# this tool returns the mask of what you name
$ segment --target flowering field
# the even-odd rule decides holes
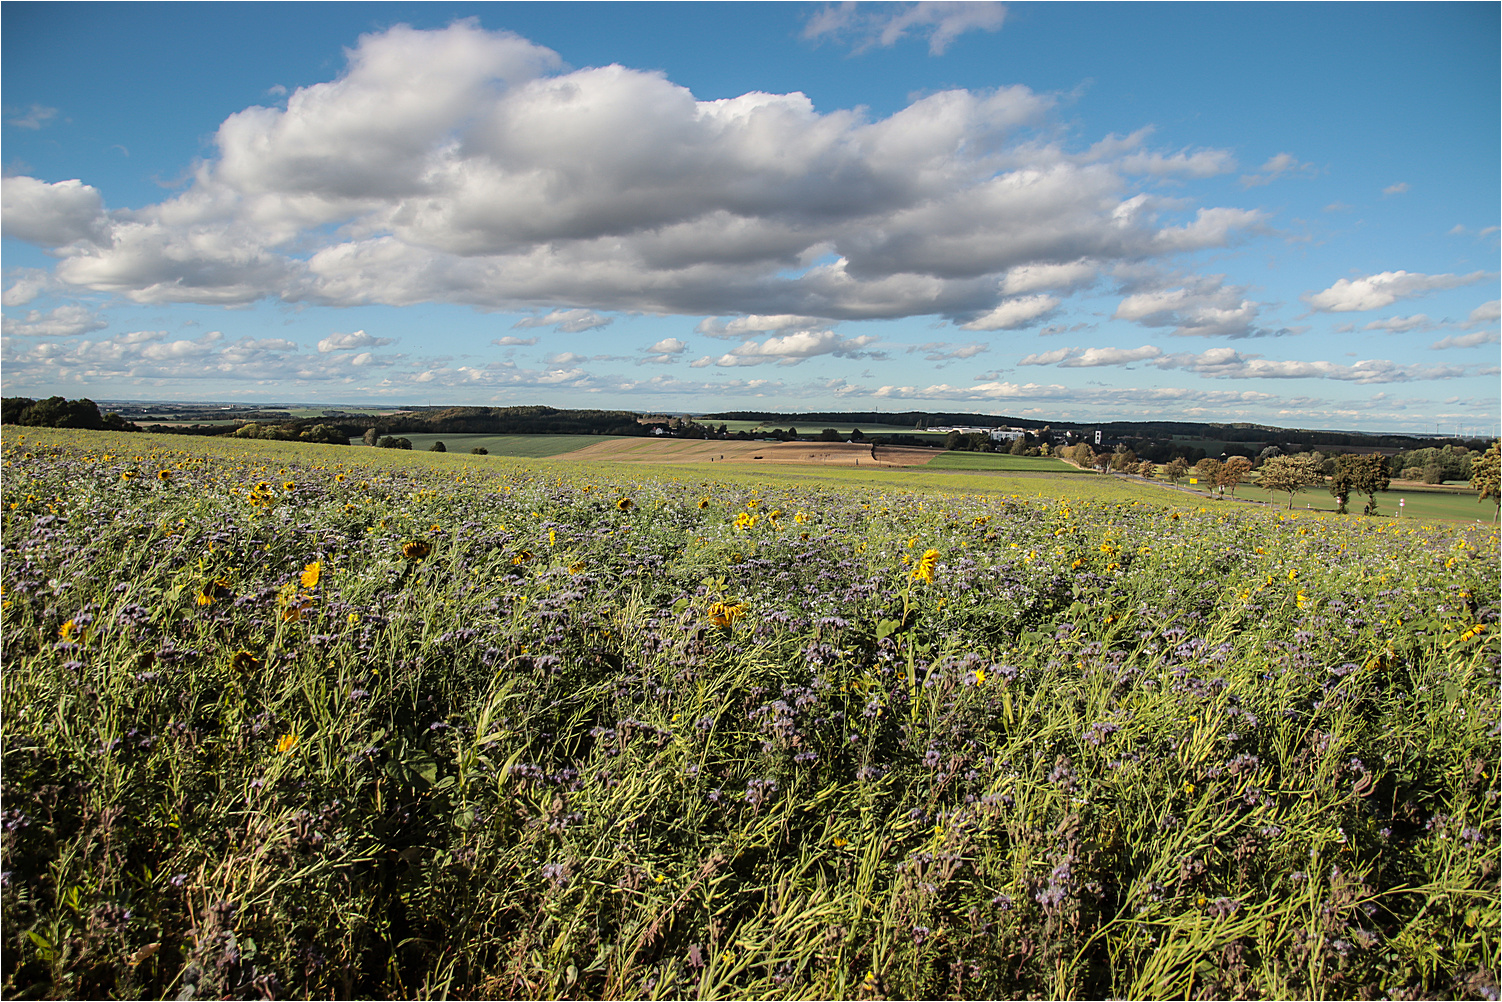
[[[1494,528],[1155,504],[1141,499],[911,493],[815,478],[701,482],[514,461],[251,442],[174,451],[149,438],[30,430],[3,445],[3,967],[5,997],[1129,997],[1495,997],[1498,959],[1498,542]]]

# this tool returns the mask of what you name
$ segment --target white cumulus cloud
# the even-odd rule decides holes
[[[1147,327],[1168,328],[1177,336],[1217,336],[1239,338],[1265,336],[1272,333],[1256,325],[1260,305],[1245,297],[1245,289],[1222,284],[1223,276],[1204,276],[1185,286],[1151,289],[1133,294],[1123,299],[1114,313],[1115,318],[1133,321]]]
[[[1467,326],[1481,325],[1496,323],[1502,318],[1502,301],[1492,300],[1475,308],[1469,315],[1466,322]]]
[[[51,289],[54,284],[49,273],[43,269],[31,268],[20,268],[8,273],[11,283],[0,296],[0,305],[11,307],[24,306]]]
[[[105,214],[102,196],[96,189],[75,179],[51,184],[23,175],[0,179],[0,232],[5,236],[52,248],[61,248],[77,243],[103,244],[108,242],[109,222]]]
[[[520,329],[552,326],[561,333],[576,333],[601,328],[611,324],[614,320],[588,309],[556,309],[544,315],[525,318],[513,325],[513,329]]]
[[[813,357],[824,355],[856,359],[864,358],[871,355],[863,349],[879,340],[874,336],[867,335],[845,339],[833,331],[820,331],[802,331],[760,341],[747,341],[714,361],[717,366],[751,366],[768,363],[792,365]]]
[[[1149,344],[1134,349],[1107,347],[1095,347],[1073,354],[1058,363],[1060,368],[1093,367],[1126,365],[1140,361],[1156,359],[1163,355],[1162,350]]]
[[[665,338],[655,343],[646,349],[646,356],[640,361],[653,364],[666,364],[678,361],[688,348],[688,344],[680,339],[676,338]]]
[[[1364,326],[1363,330],[1384,330],[1396,333],[1426,329],[1434,326],[1434,321],[1425,314],[1417,314],[1409,317],[1396,317],[1370,322]]]
[[[1455,335],[1444,338],[1430,345],[1430,350],[1442,350],[1454,348],[1469,348],[1489,344],[1499,343],[1499,331],[1494,329],[1475,332],[1463,335]]]
[[[394,339],[373,336],[362,330],[346,333],[335,333],[317,343],[318,351],[322,353],[341,351],[365,349],[384,346],[394,343]]]
[[[924,352],[923,358],[928,361],[941,362],[967,359],[990,351],[990,345],[984,342],[976,341],[955,346],[947,342],[931,342],[906,348],[907,353]]]
[[[1049,295],[1029,295],[1003,301],[989,312],[969,322],[960,325],[962,329],[976,331],[1012,330],[1027,327],[1043,319],[1058,307],[1060,299]]]
[[[1323,312],[1342,312],[1365,311],[1383,308],[1403,299],[1418,297],[1433,291],[1459,287],[1480,282],[1490,277],[1487,273],[1479,271],[1464,275],[1446,274],[1430,275],[1399,270],[1379,273],[1355,279],[1341,279],[1325,290],[1315,293],[1308,293],[1301,297],[1313,310]]]
[[[60,259],[52,272],[60,288],[110,293],[140,303],[246,304],[262,299],[340,306],[442,302],[493,310],[537,310],[524,324],[577,332],[603,326],[614,311],[723,318],[721,336],[787,335],[851,320],[940,315],[975,330],[1016,329],[1045,301],[1030,295],[1084,288],[1098,271],[1232,244],[1264,226],[1261,211],[1167,201],[1132,190],[1140,172],[1202,176],[1230,169],[1229,153],[1200,150],[1156,152],[1143,146],[1148,130],[1072,153],[1049,120],[1058,99],[1021,86],[927,93],[885,118],[857,109],[818,110],[805,94],[750,93],[703,101],[662,74],[617,65],[565,70],[556,53],[516,36],[462,20],[438,31],[398,27],[361,36],[336,79],[296,89],[280,107],[249,107],[226,118],[184,190],[155,205],[109,210],[100,191],[78,180],[4,179],[5,235],[37,244]],[[1000,6],[920,4],[825,13],[835,22],[865,25],[877,41],[920,30],[940,49],[961,30],[1000,24]],[[1158,216],[1187,210],[1191,220],[1167,226]]]
[[[104,329],[109,323],[86,307],[75,305],[63,305],[46,312],[31,310],[24,317],[18,318],[7,315],[3,317],[3,334],[9,336],[65,338],[72,337]]]
[[[774,315],[751,315],[733,318],[727,321],[717,317],[702,319],[695,329],[697,333],[718,338],[742,338],[748,335],[775,332],[809,329],[826,326],[828,321],[818,318],[786,314]]]

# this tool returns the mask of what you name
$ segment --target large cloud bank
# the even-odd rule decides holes
[[[1223,151],[1144,150],[1145,134],[1109,138],[1073,153],[1051,138],[1052,99],[1023,87],[931,93],[885,119],[843,110],[819,112],[803,94],[752,93],[706,102],[660,75],[612,65],[564,72],[556,54],[512,34],[485,31],[467,20],[433,32],[400,27],[361,38],[339,79],[297,90],[283,108],[253,107],[231,116],[217,129],[215,150],[179,195],[141,209],[108,209],[107,194],[77,180],[5,179],[4,230],[58,256],[54,279],[64,289],[113,293],[144,303],[242,304],[265,298],[325,305],[456,303],[498,309],[624,310],[703,316],[792,316],[835,321],[938,314],[974,330],[1008,330],[1043,322],[1060,299],[1115,269],[1227,244],[1262,221],[1257,211],[1206,207],[1178,220],[1159,221],[1172,207],[1138,191],[1143,176],[1223,174],[1236,166]],[[1254,309],[1229,292],[1212,306],[1163,303],[1151,316],[1201,333],[1250,323]]]

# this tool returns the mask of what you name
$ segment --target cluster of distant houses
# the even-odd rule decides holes
[[[1028,433],[1025,429],[1017,428],[1011,428],[953,425],[955,426],[931,426],[925,430],[932,432],[941,433],[958,432],[966,435],[975,434],[986,434],[994,442],[1011,442],[1024,437]]]

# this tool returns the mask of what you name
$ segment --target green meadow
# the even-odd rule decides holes
[[[1498,987],[1498,539],[1495,524],[1342,516],[1209,500],[1141,481],[1028,467],[879,469],[794,466],[587,464],[555,458],[413,451],[8,428],[0,445],[1,964],[6,998],[1364,998],[1495,997]]]
[[[1095,475],[1063,461],[1047,457],[1012,456],[1007,454],[976,453],[960,451],[948,451],[939,454],[923,468],[932,469],[1047,473],[1068,475],[1073,474]]]
[[[1490,523],[1495,524],[1498,513],[1497,505],[1490,500],[1479,502],[1475,491],[1398,486],[1377,494],[1378,512],[1376,518],[1406,520],[1434,520]],[[1192,493],[1211,503],[1235,503],[1239,501],[1254,501],[1284,509],[1288,509],[1289,499],[1285,492],[1271,493],[1253,484],[1244,484],[1237,487],[1234,496],[1226,495],[1218,502],[1215,495],[1196,491]],[[1311,488],[1295,494],[1292,508],[1304,511],[1336,513],[1336,501],[1325,488]],[[1357,505],[1358,512],[1366,500],[1363,495]],[[1186,479],[1180,486],[1189,487]]]

